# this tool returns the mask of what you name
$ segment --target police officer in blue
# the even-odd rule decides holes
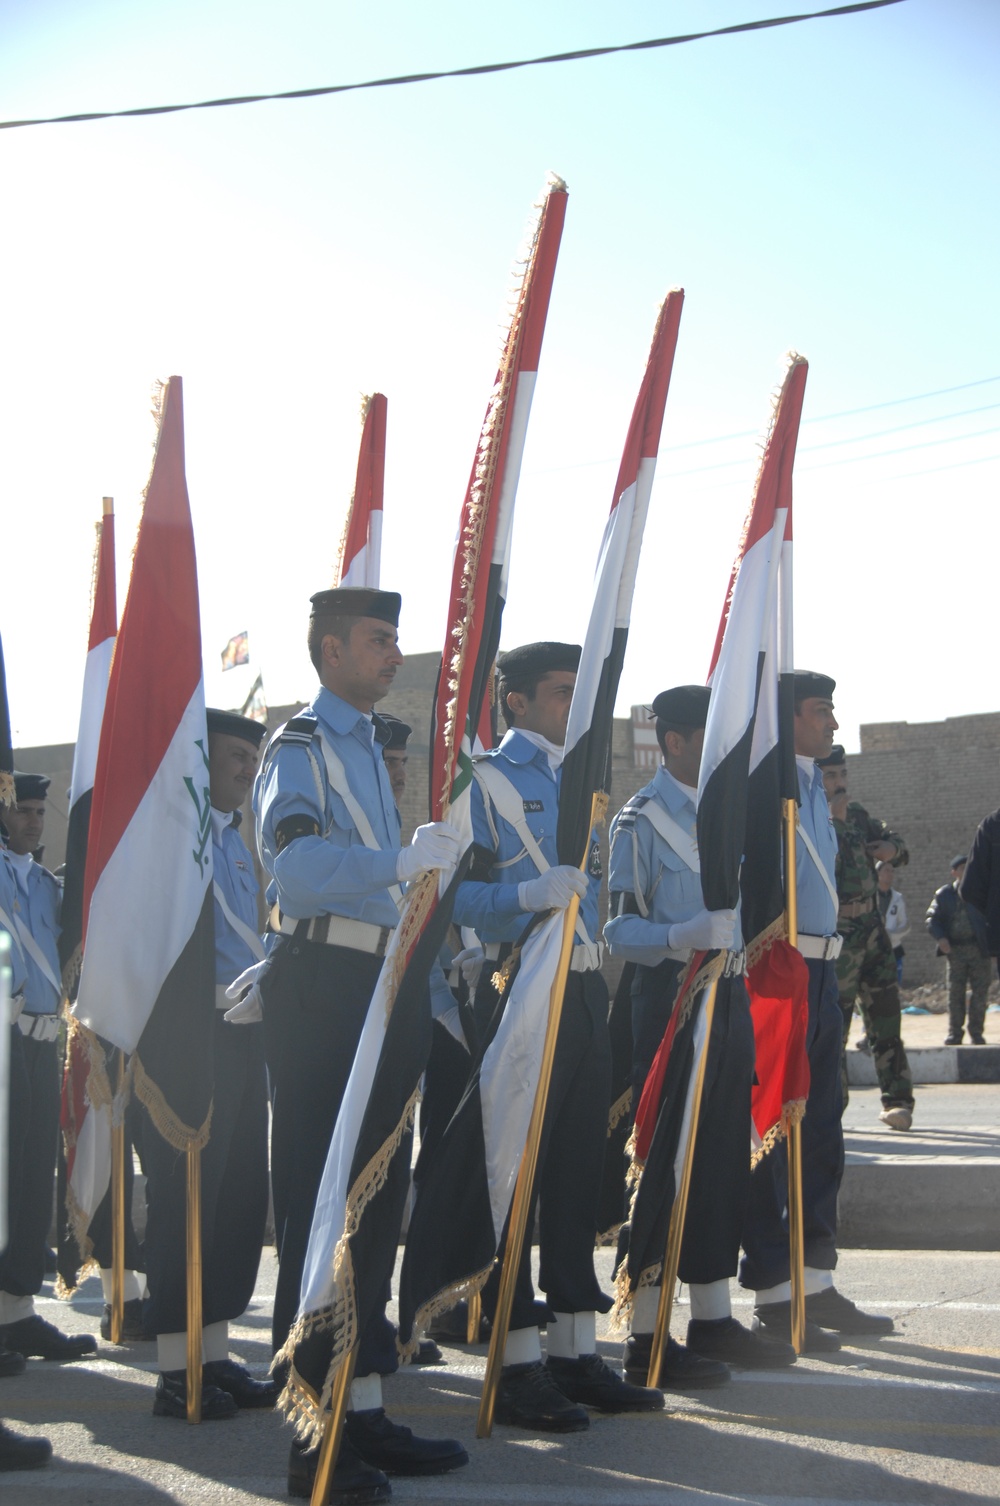
[[[42,843],[49,778],[39,774],[14,772],[15,802],[2,816],[7,833],[7,857],[14,880],[10,901],[10,930],[24,961],[23,1008],[16,1023],[21,1042],[12,1066],[9,1156],[9,1242],[0,1260],[0,1336],[6,1348],[27,1357],[69,1362],[96,1353],[97,1343],[90,1335],[66,1335],[34,1311],[34,1298],[42,1287],[51,1214],[59,1125],[60,1095],[58,1050],[59,1010],[62,994],[57,944],[62,891],[57,879],[32,856]]]
[[[455,922],[474,928],[490,959],[501,961],[536,913],[567,908],[574,894],[580,896],[580,917],[562,1011],[533,1194],[540,1206],[540,1281],[548,1303],[547,1362],[542,1364],[527,1240],[518,1274],[495,1414],[499,1422],[556,1432],[580,1431],[589,1425],[588,1406],[608,1412],[655,1410],[663,1407],[662,1392],[625,1383],[596,1352],[596,1313],[613,1305],[598,1285],[592,1262],[610,1090],[608,992],[599,971],[603,952],[597,936],[601,871],[595,838],[587,873],[558,862],[556,838],[563,746],[581,648],[558,642],[538,642],[500,655],[498,700],[509,729],[499,747],[477,761],[472,797],[475,855],[471,879],[458,888]],[[474,1007],[484,1025],[496,1003],[489,960],[480,979]]]
[[[399,920],[400,884],[458,860],[459,834],[444,822],[420,826],[408,847],[400,848],[400,821],[381,752],[387,734],[373,708],[389,691],[402,658],[398,646],[399,594],[366,588],[338,588],[313,596],[307,646],[321,686],[309,706],[278,731],[267,748],[253,795],[261,857],[269,878],[270,928],[276,936],[260,986],[272,1097],[272,1179],[279,1267],[273,1322],[274,1349],[282,1347],[295,1315],[315,1201],[335,1121],[391,931]],[[445,1472],[468,1462],[463,1446],[453,1440],[425,1440],[390,1422],[381,1406],[381,1377],[397,1369],[395,1329],[382,1312],[361,1335],[345,1430],[334,1476],[334,1497],[349,1495],[352,1503],[386,1499],[386,1473],[427,1474]],[[289,1493],[309,1495],[317,1454],[294,1441],[289,1464]],[[316,1373],[302,1376],[319,1391],[325,1379],[326,1355],[316,1353]],[[452,1001],[442,975],[439,981],[449,1007]]]
[[[797,944],[809,972],[807,1046],[811,1083],[801,1132],[806,1309],[806,1353],[840,1348],[836,1332],[878,1335],[893,1330],[891,1317],[865,1313],[835,1289],[837,1198],[844,1167],[840,1062],[842,1026],[835,963],[841,949],[835,869],[838,845],[818,760],[829,756],[838,726],[833,710],[834,679],[812,671],[794,673],[794,739],[800,798],[796,846]],[[739,1282],[755,1293],[755,1326],[764,1333],[787,1342],[791,1331],[789,1238],[787,1199],[787,1147],[782,1140],[753,1171]]]
[[[216,1016],[213,1044],[214,1089],[210,1137],[201,1155],[201,1192],[203,1291],[203,1421],[233,1417],[240,1408],[273,1407],[278,1395],[275,1381],[257,1379],[229,1357],[229,1323],[244,1312],[253,1294],[265,1230],[268,1195],[267,1144],[267,1092],[262,1025],[252,1022],[228,1023],[226,986],[264,956],[258,933],[257,884],[252,859],[240,833],[241,809],[251,793],[265,727],[231,711],[207,710],[215,904]],[[156,1332],[160,1373],[153,1408],[154,1416],[186,1419],[186,1179],[183,1161],[142,1114],[142,1152],[150,1190],[146,1238],[146,1265],[150,1296],[149,1321]]]
[[[637,964],[632,987],[633,1061],[632,1089],[635,1108],[672,1011],[679,980],[695,949],[727,950],[730,959],[717,989],[679,1269],[680,1278],[689,1286],[691,1312],[686,1349],[671,1338],[661,1371],[663,1384],[681,1390],[725,1384],[729,1365],[774,1369],[795,1363],[795,1351],[747,1329],[732,1317],[729,1282],[736,1274],[750,1188],[749,1128],[755,1042],[743,972],[742,939],[736,910],[707,911],[703,902],[697,837],[697,789],[710,694],[707,686],[686,685],[662,692],[651,702],[662,762],[653,779],[627,803],[611,825],[610,916],[604,930],[612,955]],[[624,1354],[626,1376],[647,1374],[659,1295],[659,1286],[639,1289],[634,1298],[632,1329]]]

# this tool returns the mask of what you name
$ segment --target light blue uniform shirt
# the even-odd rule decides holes
[[[813,761],[810,773],[807,761],[800,756],[796,759],[800,794],[799,823],[808,833],[828,875],[835,888],[835,870],[838,842],[832,822],[823,780],[823,771]],[[796,839],[796,877],[798,929],[802,934],[823,937],[833,936],[837,931],[838,909],[800,835]]]
[[[693,871],[641,812],[643,803],[657,802],[684,832],[696,839],[696,809],[693,800],[661,764],[651,782],[629,801],[612,822],[609,879],[611,915],[603,931],[613,957],[650,966],[658,965],[669,946],[669,926],[689,919],[704,909],[700,873]],[[619,895],[641,893],[649,910],[647,919],[638,914],[618,914]]]
[[[15,903],[17,902],[17,884],[8,852],[5,848],[0,848],[0,905],[9,917],[12,927]],[[11,972],[11,995],[23,992],[26,976],[25,959],[17,936],[8,930],[11,940],[9,957]]]
[[[16,855],[8,854],[8,859],[15,881],[14,913],[30,933],[57,980],[61,975],[58,951],[59,921],[62,893],[59,883],[49,871],[32,860],[28,863]],[[52,1014],[57,1012],[61,1001],[61,989],[53,986],[29,952],[24,948],[24,1014]]]
[[[472,823],[475,844],[495,853],[490,882],[467,881],[458,888],[454,914],[456,924],[472,927],[485,944],[516,941],[525,928],[531,912],[522,910],[518,901],[518,884],[538,877],[538,870],[515,829],[490,805],[491,828],[480,786],[474,782],[472,790]],[[556,842],[561,768],[553,774],[545,752],[515,730],[508,731],[499,747],[487,755],[521,795],[527,826],[550,866],[559,866]],[[580,915],[591,940],[596,938],[599,894],[601,881],[596,834],[592,834],[588,871],[588,889],[580,904]]]
[[[367,816],[380,849],[366,848],[341,797],[330,788],[321,748],[314,737],[311,747],[274,740],[267,750],[254,787],[253,808],[259,822],[261,859],[271,879],[266,896],[269,904],[277,900],[283,914],[299,920],[329,913],[392,929],[398,922],[398,910],[388,890],[396,881],[396,866],[400,845],[400,822],[379,745],[374,740],[371,718],[323,687],[303,715],[312,715],[344,767],[350,791]],[[289,816],[306,816],[316,822],[320,834],[299,836],[279,852],[275,833],[280,823]]]
[[[257,895],[259,889],[251,856],[238,830],[240,813],[223,813],[212,809],[214,878],[234,915],[255,932],[258,926]],[[232,928],[216,898],[214,906],[216,949],[216,984],[227,986],[244,971],[260,960],[251,951],[246,941]]]

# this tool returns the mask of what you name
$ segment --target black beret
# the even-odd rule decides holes
[[[952,858],[949,866],[952,869],[958,868],[966,865],[968,860],[966,854],[958,854]]]
[[[806,670],[795,670],[794,675],[794,699],[798,701],[813,698],[832,699],[837,682],[829,676]]]
[[[41,774],[21,772],[14,770],[15,797],[17,801],[26,800],[45,800],[50,783],[50,778]]]
[[[659,693],[652,702],[651,709],[658,722],[695,728],[705,728],[711,692],[709,687],[700,685],[683,685]]]
[[[387,729],[389,734],[388,739],[382,743],[383,751],[405,749],[408,740],[412,733],[412,728],[400,719],[385,713],[378,713],[379,719]]]
[[[207,727],[209,734],[222,734],[237,737],[252,744],[255,748],[259,747],[268,730],[264,724],[235,712],[212,708],[208,708],[206,713],[207,717]]]
[[[843,745],[837,744],[833,744],[830,754],[826,757],[821,759],[817,759],[816,762],[820,767],[834,767],[846,765],[846,754]]]
[[[581,646],[557,642],[537,642],[515,648],[499,655],[497,661],[498,670],[508,690],[516,690],[522,685],[546,673],[562,671],[574,672],[578,670],[581,652]]]
[[[398,627],[401,604],[401,596],[397,593],[362,587],[343,587],[319,592],[311,597],[311,615],[335,615],[353,617],[371,617]]]

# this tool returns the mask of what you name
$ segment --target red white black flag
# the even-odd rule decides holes
[[[83,1025],[132,1056],[133,1084],[160,1132],[181,1150],[206,1141],[212,1093],[212,1029],[214,1021],[214,929],[209,778],[195,547],[185,478],[181,379],[173,376],[163,390],[158,441],[135,550],[129,588],[111,669],[96,768],[84,889],[83,966],[74,1014]]]
[[[364,398],[362,408],[363,426],[354,488],[342,546],[337,585],[344,587],[379,587],[384,485],[387,403],[384,394],[376,393]]]

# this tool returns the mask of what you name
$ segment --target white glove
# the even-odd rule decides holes
[[[549,869],[535,879],[518,884],[518,903],[522,910],[536,912],[552,910],[565,910],[569,905],[573,896],[583,897],[587,893],[588,879],[579,869],[569,865],[561,865]]]
[[[696,950],[735,950],[737,945],[737,919],[735,910],[729,909],[710,911],[703,909],[689,920],[670,925],[668,929],[668,941],[671,949],[676,950],[690,947]]]
[[[447,822],[432,822],[417,828],[408,847],[401,850],[397,858],[396,875],[399,882],[406,883],[427,871],[455,866],[460,858],[461,839],[457,830]]]
[[[263,1019],[262,1002],[260,982],[269,964],[269,958],[265,958],[244,971],[226,990],[226,997],[237,1001],[224,1015],[225,1020],[236,1025],[244,1025],[258,1022]]]
[[[463,977],[470,991],[475,992],[485,959],[484,949],[480,946],[472,946],[461,951],[452,958],[452,967],[459,967]]]

